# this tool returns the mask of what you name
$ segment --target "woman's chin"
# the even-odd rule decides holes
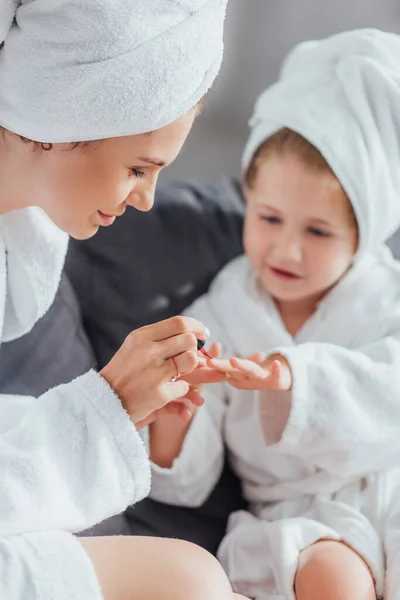
[[[88,224],[84,225],[86,226],[80,225],[82,226],[76,225],[67,229],[67,233],[73,238],[81,241],[89,239],[95,235],[98,231],[100,227],[98,225]]]

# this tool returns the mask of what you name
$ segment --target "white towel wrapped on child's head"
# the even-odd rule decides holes
[[[194,107],[211,86],[220,68],[223,50],[223,24],[227,0],[78,0],[23,0],[0,0],[0,44],[5,41],[0,53],[0,125],[16,133],[40,142],[60,142],[81,141],[144,133],[163,127]],[[15,19],[10,28],[11,17],[17,4]]]
[[[279,81],[263,93],[257,101],[251,124],[251,133],[243,157],[243,169],[247,168],[254,153],[264,140],[282,127],[287,127],[301,134],[321,152],[339,179],[353,206],[359,226],[360,241],[357,259],[380,246],[400,226],[400,37],[394,34],[370,29],[342,33],[321,41],[301,43],[291,52],[284,64]]]

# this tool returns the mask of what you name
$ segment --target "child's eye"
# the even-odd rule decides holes
[[[277,224],[281,223],[281,221],[278,217],[274,216],[267,216],[263,215],[265,216],[261,216],[261,219],[271,224]]]
[[[139,179],[145,177],[145,172],[133,167],[129,167],[130,174],[134,176]]]
[[[330,237],[330,235],[328,232],[324,231],[321,229],[313,227],[309,227],[308,230],[311,234],[317,237]]]

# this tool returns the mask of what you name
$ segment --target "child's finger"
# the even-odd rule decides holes
[[[269,377],[269,382],[271,385],[272,389],[279,389],[280,387],[281,376],[282,370],[282,366],[279,360],[274,360],[271,365]]]
[[[217,370],[227,374],[233,374],[236,370],[231,364],[229,360],[225,359],[218,359],[214,358],[208,360],[207,363],[209,367]]]
[[[258,352],[248,357],[246,357],[247,359],[256,363],[259,364],[263,363],[266,359],[267,358],[267,354],[264,352]]]
[[[214,358],[220,358],[222,353],[222,345],[218,342],[214,342],[210,347],[208,350],[208,354]]]
[[[207,366],[205,367],[197,368],[189,374],[187,374],[182,378],[187,382],[195,387],[202,384],[211,383],[215,383],[226,380],[226,376],[224,372],[218,370],[211,366]]]
[[[256,377],[261,379],[265,379],[269,374],[260,366],[256,363],[247,359],[243,359],[233,358],[229,361],[233,367],[245,373],[250,376]]]

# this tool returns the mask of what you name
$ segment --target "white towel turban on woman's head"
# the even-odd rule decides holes
[[[81,141],[144,133],[163,127],[194,107],[211,86],[220,68],[223,50],[223,25],[227,0],[0,0],[0,28],[0,43],[4,41],[0,54],[0,125],[22,136],[42,142],[62,142]],[[11,26],[11,15],[16,16]]]
[[[369,29],[342,33],[322,41],[302,43],[291,52],[285,62],[278,82],[263,93],[257,101],[251,123],[251,132],[243,157],[243,169],[247,169],[254,154],[265,139],[283,127],[291,128],[312,143],[324,156],[344,188],[353,206],[359,226],[360,241],[357,258],[377,249],[400,226],[400,37],[394,34]]]

